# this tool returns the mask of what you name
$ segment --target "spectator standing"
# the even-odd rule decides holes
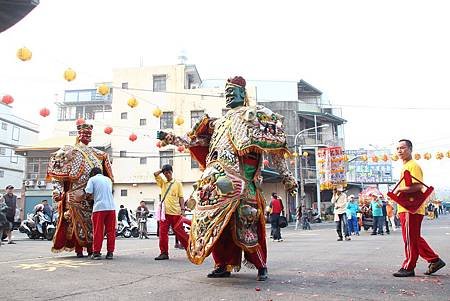
[[[7,233],[8,243],[9,244],[15,244],[15,243],[12,239],[13,224],[16,212],[17,198],[17,196],[13,193],[15,188],[11,185],[7,185],[5,189],[7,193],[2,196],[2,197],[7,207],[6,215],[9,225],[4,231]]]
[[[384,235],[383,230],[383,226],[384,222],[383,217],[383,213],[381,200],[376,195],[372,195],[371,210],[372,210],[373,222],[373,230],[371,234],[371,235],[375,235],[379,234],[380,235]]]
[[[351,240],[350,235],[348,229],[348,221],[346,213],[347,203],[347,195],[343,191],[343,186],[339,186],[333,191],[333,195],[330,203],[334,204],[334,220],[336,223],[336,229],[338,236],[338,241],[343,241],[343,230],[345,233],[345,240]]]
[[[381,197],[380,195],[380,200],[382,204],[383,220],[384,225],[385,225],[387,235],[388,234],[390,234],[389,223],[387,213],[387,203],[382,195]]]
[[[130,227],[130,218],[128,213],[128,209],[123,206],[125,205],[120,205],[120,208],[118,214],[118,221],[122,223],[124,227]]]
[[[279,222],[280,216],[284,211],[284,207],[281,198],[278,197],[276,193],[272,193],[272,199],[270,204],[271,212],[270,216],[271,226],[273,230],[273,241],[275,241],[282,242],[283,240],[281,236],[281,230],[279,226]]]
[[[357,214],[359,212],[359,208],[358,204],[355,199],[354,195],[350,195],[348,198],[347,208],[348,220],[348,225],[350,234],[354,234],[358,236],[359,236],[359,227],[358,223]]]
[[[396,228],[395,217],[395,212],[394,208],[390,202],[388,201],[386,205],[387,219],[390,221],[393,231],[396,231],[397,227]]]
[[[147,220],[149,212],[148,208],[145,203],[145,201],[141,201],[139,206],[137,207],[136,212],[136,220],[137,220],[139,224],[140,238],[150,239],[149,238],[147,232]]]
[[[182,224],[182,215],[185,211],[182,184],[173,178],[173,169],[171,165],[167,164],[162,167],[162,169],[155,172],[154,175],[157,185],[161,188],[161,206],[164,206],[165,210],[164,219],[161,217],[159,224],[159,239],[160,255],[154,258],[157,260],[165,260],[169,259],[168,235],[169,227],[171,226],[182,246],[186,249],[187,247],[189,236],[185,231]],[[161,172],[165,176],[165,181],[161,176]]]
[[[116,214],[115,208],[116,208],[113,198],[112,191],[112,182],[110,178],[103,175],[102,170],[98,167],[94,167],[90,173],[90,177],[87,183],[85,190],[88,199],[94,199],[92,219],[93,227],[93,250],[92,259],[96,260],[101,259],[101,251],[103,239],[106,231],[107,239],[107,250],[106,259],[113,259],[113,254],[115,247],[115,236]]]
[[[43,212],[45,216],[46,214],[51,222],[53,219],[53,207],[52,207],[48,204],[48,200],[43,200],[42,202],[43,208]]]
[[[9,230],[10,224],[6,216],[6,215],[8,208],[5,202],[4,198],[0,198],[0,247],[2,244],[1,237],[2,239],[3,235],[4,232]]]

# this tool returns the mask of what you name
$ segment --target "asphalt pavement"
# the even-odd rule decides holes
[[[187,260],[184,250],[173,249],[174,239],[170,238],[170,260],[156,262],[153,258],[159,254],[157,237],[153,236],[148,240],[118,238],[114,260],[94,261],[86,258],[78,259],[71,253],[66,252],[55,254],[50,252],[51,242],[39,240],[33,241],[14,231],[17,244],[0,246],[0,300],[192,300],[383,300],[450,300],[450,215],[445,215],[436,220],[424,220],[422,235],[448,264],[434,276],[423,276],[428,264],[420,258],[416,270],[416,277],[406,278],[393,278],[392,273],[398,270],[403,259],[403,245],[400,230],[384,236],[370,236],[367,231],[349,241],[338,242],[333,223],[312,224],[312,231],[295,230],[292,225],[282,231],[284,242],[268,242],[268,259],[269,279],[265,282],[256,282],[256,271],[245,267],[227,279],[207,279],[206,274],[212,270],[213,262],[209,257],[202,266],[193,265]]]

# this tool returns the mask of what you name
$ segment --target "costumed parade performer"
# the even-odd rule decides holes
[[[264,214],[265,202],[260,189],[261,180],[260,176],[264,153],[271,157],[270,161],[279,171],[286,189],[291,193],[295,193],[297,189],[296,180],[289,171],[284,155],[289,153],[286,144],[286,137],[282,123],[283,117],[262,106],[249,106],[245,87],[247,82],[240,76],[228,79],[225,87],[226,105],[230,110],[221,118],[215,120],[206,115],[196,124],[186,137],[177,137],[170,133],[158,132],[158,137],[162,142],[162,146],[169,144],[187,147],[193,157],[204,171],[191,196],[196,202],[187,251],[188,258],[195,264],[201,264],[211,253],[215,262],[215,268],[207,277],[212,278],[230,277],[231,271],[239,271],[244,253],[244,265],[258,269],[257,281],[267,280],[267,256],[265,219]]]
[[[49,162],[47,173],[47,177],[55,183],[53,194],[53,200],[58,203],[58,209],[59,217],[53,241],[52,252],[70,251],[75,250],[77,257],[83,257],[83,248],[87,249],[88,255],[92,254],[92,215],[93,205],[92,200],[87,200],[84,190],[89,179],[89,174],[94,167],[98,167],[102,170],[103,174],[113,180],[112,171],[108,154],[92,147],[87,146],[91,141],[91,137],[93,126],[88,124],[77,125],[78,134],[75,145],[71,146],[67,145],[63,147],[51,155]]]

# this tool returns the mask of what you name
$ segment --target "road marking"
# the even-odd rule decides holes
[[[0,265],[3,264],[8,264],[20,262],[35,261],[39,260],[52,259],[59,259],[72,258],[75,256],[73,255],[69,255],[65,256],[52,256],[42,257],[27,258],[14,260],[4,261],[0,261]],[[152,250],[155,248],[142,248],[138,249],[129,249],[121,250],[117,253],[126,253],[134,251]]]
[[[44,270],[42,271],[52,272],[58,269],[59,268],[71,268],[75,269],[80,267],[83,266],[95,266],[102,265],[102,263],[96,263],[84,261],[68,260],[50,260],[52,261],[48,261],[45,263],[36,263],[30,264],[24,263],[14,267],[19,268],[23,269],[21,270],[26,270],[28,269],[37,271]]]

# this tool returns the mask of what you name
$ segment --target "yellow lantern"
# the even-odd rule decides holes
[[[70,68],[69,68],[65,70],[64,75],[65,80],[69,81],[69,82],[74,80],[76,77],[76,72]]]
[[[298,156],[298,154],[299,153],[295,152],[291,155],[295,158],[299,157]]]
[[[290,154],[286,152],[287,153],[283,153],[285,154],[283,155],[285,159],[288,159],[290,156]]]
[[[306,158],[307,157],[309,156],[309,153],[306,151],[305,150],[302,154],[302,156]]]
[[[98,93],[104,96],[108,94],[109,94],[110,90],[110,89],[107,85],[103,84],[101,85],[97,88]]]
[[[449,150],[446,154],[447,158],[450,158],[450,152]]]
[[[435,158],[436,156],[436,159],[440,160],[444,158],[444,154],[441,152],[437,152]]]
[[[414,159],[416,160],[420,160],[421,159],[421,155],[419,153],[415,153],[417,154],[414,154]]]
[[[178,116],[175,120],[175,124],[179,126],[183,124],[184,122],[184,118],[182,116]]]
[[[138,105],[138,100],[136,98],[132,97],[128,100],[128,102],[127,103],[129,107],[134,108]]]
[[[343,156],[343,161],[348,162],[348,157],[345,153]]]
[[[366,156],[365,154],[361,156],[361,160],[363,161],[367,161],[368,159],[367,154]]]
[[[391,160],[393,161],[397,161],[399,158],[397,154],[393,154],[392,156],[391,154]]]
[[[27,61],[31,59],[32,57],[32,53],[28,48],[24,47],[23,47],[17,50],[17,58],[18,58],[23,61]]]
[[[424,159],[429,160],[431,159],[432,155],[431,154],[427,152],[427,153],[424,154]]]
[[[383,154],[381,158],[384,162],[388,161],[389,158],[388,157],[386,154]]]
[[[155,116],[157,118],[159,118],[162,114],[161,108],[160,110],[158,107],[154,109],[152,113],[154,117]]]

